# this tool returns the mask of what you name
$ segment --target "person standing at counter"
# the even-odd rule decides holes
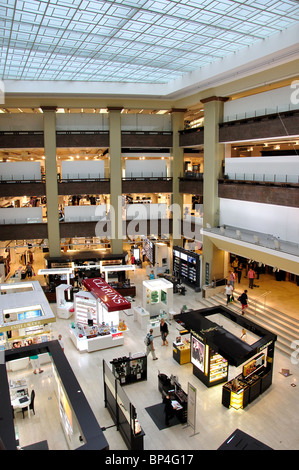
[[[155,350],[153,342],[153,329],[150,329],[150,330],[146,337],[146,351],[147,357],[151,352],[153,359],[153,360],[157,360],[158,358],[156,357]]]
[[[162,346],[165,345],[169,346],[168,345],[167,337],[169,333],[168,328],[168,326],[164,319],[165,318],[162,318],[160,324],[160,330],[162,342]]]
[[[166,395],[163,400],[163,402],[165,405],[164,411],[165,415],[165,425],[168,426],[169,426],[169,421],[174,415],[174,411],[171,400],[169,395]]]

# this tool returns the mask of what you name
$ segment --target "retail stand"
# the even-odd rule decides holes
[[[53,373],[56,385],[55,392],[57,395],[57,412],[60,417],[62,427],[65,433],[67,443],[70,450],[80,449],[81,450],[109,450],[109,445],[99,424],[74,374],[58,341],[56,340],[20,348],[16,350],[5,351],[5,361],[0,366],[0,392],[1,396],[0,405],[0,434],[3,441],[4,448],[8,450],[16,450],[16,438],[15,429],[11,407],[11,399],[9,391],[9,386],[7,374],[7,365],[16,359],[23,358],[27,358],[32,355],[38,354],[39,355],[46,354],[50,357],[53,364]]]
[[[112,371],[103,359],[104,399],[105,405],[123,438],[128,450],[143,450],[143,440],[145,434],[138,421],[136,409],[126,395],[118,379],[116,379]]]
[[[148,311],[147,311],[142,307],[134,307],[133,312],[134,318],[133,316],[134,320],[135,321],[139,323],[141,328],[143,329],[147,327],[150,317],[150,315]]]
[[[193,365],[193,374],[198,378],[208,387],[221,383],[228,382],[223,387],[222,404],[227,407],[242,408],[251,402],[271,385],[272,381],[274,350],[276,335],[251,321],[223,306],[212,307],[180,314],[175,317],[185,328],[191,332],[191,361]],[[235,335],[236,326],[239,330],[246,329],[254,338],[251,345]],[[243,366],[242,372],[233,381],[227,382],[229,365],[237,367]],[[231,325],[231,331],[211,319],[217,318],[222,317],[221,323],[228,319],[227,325]]]
[[[180,331],[180,336],[177,337],[175,342],[173,342],[173,359],[181,365],[188,363],[190,363],[191,359],[191,349],[190,340],[191,339],[187,338],[182,339],[181,335],[185,335],[189,333],[187,330],[184,330]]]
[[[192,288],[198,293],[201,289],[201,255],[192,251],[186,250],[184,248],[177,246],[173,246],[173,272],[174,276],[178,278],[185,284]]]
[[[51,323],[55,322],[56,318],[38,281],[21,281],[20,283],[4,284],[0,284],[0,350],[9,349],[15,349],[29,345],[34,342],[45,342],[50,340],[51,332]]]
[[[72,286],[67,284],[62,284],[56,287],[56,304],[57,304],[56,308],[57,316],[60,318],[68,319],[69,318],[73,315],[74,309],[74,303],[70,301],[72,295],[70,295],[72,292]],[[67,293],[67,299],[65,298]]]
[[[109,348],[119,346],[124,344],[124,338],[123,333],[128,330],[126,324],[120,317],[122,310],[131,308],[131,304],[101,278],[96,278],[92,279],[87,279],[83,280],[83,284],[87,291],[81,291],[75,294],[75,313],[76,321],[71,324],[70,331],[71,338],[78,350],[81,352],[85,351],[90,352]]]
[[[143,353],[135,353],[128,357],[122,357],[113,359],[110,363],[112,366],[112,371],[114,375],[119,381],[123,385],[129,384],[137,382],[144,380],[147,380],[147,355]]]
[[[235,378],[224,385],[222,391],[222,404],[228,408],[240,409],[240,408],[244,409],[247,405],[253,401],[266,390],[269,388],[272,382],[272,371],[271,362],[267,364],[267,358],[265,353],[258,353],[256,356],[243,366],[242,370],[242,374],[240,374]]]
[[[167,312],[173,309],[173,284],[169,281],[163,278],[143,281],[143,307],[150,313],[150,317],[158,316],[161,310]]]

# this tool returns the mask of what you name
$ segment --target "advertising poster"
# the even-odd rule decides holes
[[[193,336],[192,335],[191,348],[191,361],[200,371],[204,372],[205,346],[203,343]]]

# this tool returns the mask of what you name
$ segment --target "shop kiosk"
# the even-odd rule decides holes
[[[83,391],[74,374],[58,341],[56,340],[20,348],[16,350],[5,351],[4,360],[0,362],[0,393],[1,397],[0,404],[0,434],[5,450],[17,450],[17,439],[11,406],[11,400],[7,372],[8,365],[18,359],[24,359],[36,354],[41,355],[46,354],[52,363],[53,367],[53,373],[57,387],[57,396],[58,400],[57,405],[62,427],[65,433],[67,443],[70,450],[80,449],[81,450],[109,450],[109,445],[100,426],[87,401]],[[18,442],[21,446],[23,442]]]
[[[227,407],[242,408],[251,402],[271,385],[272,381],[274,350],[276,335],[251,321],[223,306],[217,306],[209,308],[180,314],[175,317],[191,332],[191,361],[193,365],[193,374],[198,378],[208,387],[227,382],[223,387],[222,404]],[[256,340],[251,344],[244,341],[234,333],[223,327],[223,325],[211,320],[216,314],[224,318],[228,326],[231,322],[234,327],[238,326],[240,333],[243,328],[255,335]],[[242,373],[228,383],[228,366],[242,367]]]
[[[124,339],[123,332],[127,331],[127,326],[120,316],[124,309],[131,309],[131,304],[100,277],[92,279],[83,279],[83,286],[88,290],[78,292],[74,297],[75,317],[76,321],[71,324],[70,330],[71,338],[78,350],[81,352],[85,351],[90,352],[109,348],[122,345],[124,344]]]
[[[56,318],[38,281],[23,281],[19,283],[5,284],[0,284],[0,350],[9,349],[17,349],[28,344],[49,341],[51,334],[51,323],[55,322]],[[22,368],[23,359],[17,367]],[[24,360],[28,362],[28,357]]]
[[[62,285],[56,287],[56,308],[57,316],[60,318],[68,319],[69,318],[73,315],[74,309],[74,304],[71,300],[73,296],[73,292],[72,291],[73,287],[71,285],[65,284],[60,284]]]
[[[149,313],[151,318],[159,315],[163,310],[167,313],[173,309],[173,284],[169,281],[164,278],[160,278],[156,279],[143,281],[143,306]]]
[[[187,285],[193,289],[197,292],[201,291],[201,255],[195,252],[187,250],[183,248],[178,246],[173,246],[173,275],[177,278],[182,282]]]

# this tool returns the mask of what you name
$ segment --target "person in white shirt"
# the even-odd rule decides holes
[[[225,291],[227,298],[227,305],[229,304],[231,297],[233,294],[233,286],[231,285],[226,285],[225,287]]]

